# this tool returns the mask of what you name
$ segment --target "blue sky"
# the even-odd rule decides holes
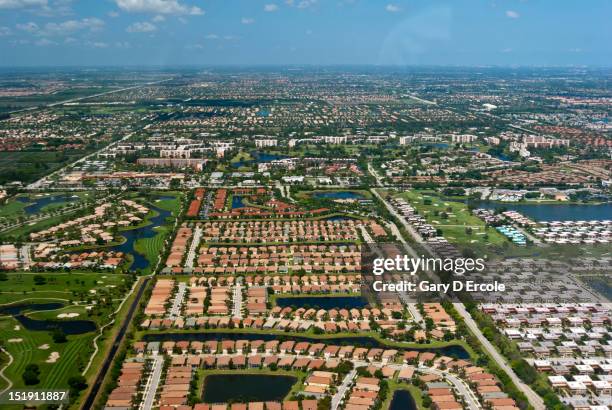
[[[263,65],[294,64],[331,65],[338,64],[425,65],[612,65],[612,1],[605,0],[415,0],[61,0],[0,0],[0,66],[92,65]]]

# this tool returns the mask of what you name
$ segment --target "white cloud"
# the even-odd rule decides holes
[[[191,15],[203,15],[204,11],[200,8],[196,6],[189,6],[181,3],[177,0],[115,0],[118,7],[123,10],[129,12],[136,12],[162,14]]]
[[[301,9],[305,9],[310,7],[317,3],[317,0],[301,0],[297,5],[297,7]]]
[[[300,9],[306,9],[314,5],[319,1],[317,0],[302,0],[297,2],[294,0],[285,0],[285,4],[292,7],[294,6]]]
[[[394,13],[401,11],[401,8],[398,6],[394,4],[387,4],[385,8],[385,10],[389,12]]]
[[[109,46],[109,44],[104,42],[94,42],[90,43],[90,46],[96,48],[108,48]]]
[[[70,20],[60,23],[47,23],[41,31],[41,35],[64,35],[82,30],[97,31],[101,30],[105,24],[100,18],[84,18],[80,20]]]
[[[131,33],[135,33],[152,32],[157,30],[157,27],[153,24],[149,22],[136,22],[127,27],[126,31]]]
[[[12,34],[12,32],[10,28],[5,26],[0,26],[0,36],[7,36],[11,34]]]
[[[505,13],[505,15],[509,18],[516,19],[520,17],[520,15],[518,12],[511,10],[507,10]]]
[[[162,15],[157,15],[151,20],[154,22],[161,22],[165,21],[165,17]]]
[[[30,22],[23,24],[17,24],[16,27],[20,30],[28,32],[35,35],[47,37],[48,36],[62,36],[79,31],[85,30],[92,31],[98,31],[102,29],[105,24],[103,20],[96,18],[84,18],[80,20],[69,20],[59,23],[48,23],[41,27],[34,22]]]
[[[114,46],[118,48],[131,48],[131,44],[128,42],[123,42],[119,41],[114,43]]]
[[[47,0],[0,0],[0,9],[14,9],[34,7],[47,6]]]
[[[48,39],[44,38],[43,38],[33,43],[37,46],[39,46],[41,47],[57,45],[57,43]]]
[[[207,35],[203,38],[210,40],[214,40],[219,39],[219,36],[216,34],[212,34],[212,33]]]
[[[269,12],[274,12],[278,10],[278,6],[276,4],[272,3],[264,5],[264,11]]]
[[[251,18],[244,17],[241,19],[241,23],[246,25],[251,24],[253,24],[255,21],[255,19]]]
[[[27,22],[29,23],[21,24],[16,24],[16,28],[20,30],[32,33],[38,32],[40,29],[38,25],[36,23],[32,22]]]

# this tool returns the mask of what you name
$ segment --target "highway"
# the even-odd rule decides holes
[[[88,410],[92,408],[109,369],[122,342],[128,327],[131,323],[135,312],[138,307],[147,285],[151,277],[145,277],[137,292],[136,296],[130,307],[125,319],[121,325],[106,357],[101,365],[94,382],[85,397],[81,406],[81,409]]]
[[[84,156],[71,163],[64,166],[32,183],[27,186],[27,188],[32,190],[41,189],[43,184],[49,181],[54,175],[58,175],[65,171],[65,170],[78,164],[86,161],[90,158],[96,156],[101,153],[116,145],[125,141],[135,134],[133,132],[127,134],[119,140],[118,140],[107,145],[98,150]]]
[[[545,410],[544,401],[529,386],[522,382],[504,358],[486,338],[462,303],[454,303],[455,308],[462,317],[469,329],[477,338],[483,347],[501,369],[506,372],[513,382],[525,395],[531,405],[537,410]],[[435,255],[431,248],[427,245],[423,239],[395,208],[390,204],[376,191],[373,187],[370,191],[381,201],[384,203],[387,208],[402,224],[408,233],[412,236],[414,240],[421,244],[426,251],[433,256]]]
[[[531,405],[537,410],[545,410],[543,399],[519,378],[504,358],[491,343],[482,333],[477,324],[473,319],[462,303],[453,303],[454,307],[458,313],[460,313],[464,321],[468,327],[477,338],[483,347],[501,369],[506,372],[513,382],[525,395]]]
[[[80,101],[97,97],[130,90],[140,88],[165,82],[172,80],[172,77],[167,79],[161,80],[123,88],[115,90],[112,90],[101,93],[75,98],[58,102],[47,104],[40,106],[27,107],[22,109],[9,112],[9,114],[14,114],[18,113],[31,111],[48,108],[61,105]]]

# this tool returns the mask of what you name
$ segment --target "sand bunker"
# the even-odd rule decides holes
[[[72,318],[77,317],[81,314],[77,313],[74,313],[74,312],[72,313],[62,313],[57,315],[57,318]]]
[[[44,344],[42,345],[41,345],[37,348],[41,350],[45,350],[49,349],[49,344]]]
[[[14,330],[15,331],[19,331],[20,330],[20,326],[19,325],[15,325]]]
[[[49,363],[54,363],[58,360],[60,356],[58,352],[51,352],[48,359],[44,362]]]
[[[23,342],[23,339],[21,338],[11,338],[13,339],[8,339],[7,342],[10,343],[19,343]]]

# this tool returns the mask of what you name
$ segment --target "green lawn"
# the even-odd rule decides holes
[[[0,238],[19,238],[27,240],[27,236],[31,233],[43,230],[59,224],[67,220],[72,219],[74,214],[78,210],[76,210],[60,215],[55,215],[36,222],[31,222],[21,226],[12,229],[0,234]]]
[[[95,333],[67,336],[68,341],[64,343],[54,343],[49,331],[29,331],[20,326],[18,321],[9,317],[2,317],[0,321],[0,338],[5,348],[13,357],[13,363],[6,369],[5,374],[9,379],[13,381],[14,387],[25,387],[22,377],[23,371],[28,364],[37,364],[40,369],[40,383],[31,387],[40,388],[66,388],[68,377],[80,374],[80,367],[86,364],[93,348],[91,343]],[[50,356],[53,351],[59,353],[59,357],[55,362],[51,362]]]
[[[452,201],[446,201],[436,196],[427,194],[417,190],[410,190],[396,196],[404,198],[434,227],[441,230],[443,235],[448,241],[461,247],[484,251],[489,250],[491,245],[501,246],[510,242],[493,228],[487,227],[481,219],[471,214],[467,206],[463,203]],[[471,229],[471,233],[466,231]],[[443,218],[445,213],[447,217]]]
[[[84,300],[95,295],[89,290],[95,290],[96,294],[104,291],[113,294],[113,297],[121,297],[122,288],[127,282],[127,276],[113,273],[82,273],[78,272],[60,273],[44,273],[19,272],[15,273],[6,273],[6,281],[0,281],[0,305],[12,303],[22,300],[33,300],[56,299],[71,300],[75,301]],[[35,284],[35,277],[42,277],[46,281],[40,285]]]
[[[71,320],[68,318],[58,318],[59,314],[78,313],[74,320],[93,320],[99,327],[109,322],[113,313],[130,287],[130,278],[126,275],[107,273],[38,273],[21,272],[6,274],[6,280],[0,281],[0,305],[23,302],[49,302],[53,299],[62,302],[66,305],[56,310],[25,312],[28,317],[39,320]],[[68,379],[81,373],[93,351],[93,340],[98,332],[93,332],[77,335],[68,335],[66,343],[55,343],[50,331],[38,331],[25,329],[12,315],[0,316],[0,342],[13,358],[13,363],[5,370],[5,374],[17,388],[25,387],[22,377],[25,367],[29,364],[37,364],[40,370],[39,383],[30,387],[40,389],[66,389]],[[51,360],[53,351],[60,355],[55,361]],[[37,284],[36,278],[43,278],[46,283]],[[8,362],[8,358],[3,356],[3,365]],[[79,305],[70,304],[71,300]]]
[[[150,238],[146,238],[138,239],[134,244],[135,251],[145,256],[150,265],[145,269],[145,273],[149,273],[155,266],[162,252],[164,241],[172,231],[175,220],[179,213],[181,204],[180,193],[162,193],[164,197],[174,196],[172,199],[153,199],[152,203],[154,206],[164,210],[170,211],[173,214],[166,220],[164,224],[155,228],[156,235]]]
[[[14,199],[10,199],[4,204],[0,206],[0,217],[7,217],[11,218],[23,214],[23,209],[25,208],[26,204],[20,201]]]

